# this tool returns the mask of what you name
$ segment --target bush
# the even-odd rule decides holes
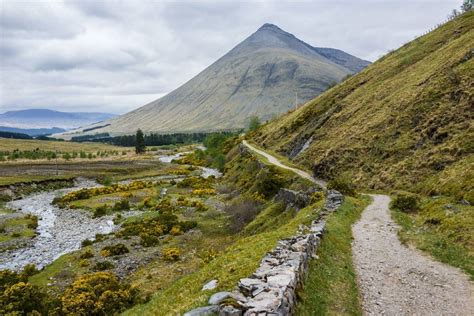
[[[138,291],[127,284],[121,284],[115,275],[111,273],[101,272],[84,275],[75,280],[65,292],[61,299],[62,303],[62,313],[69,315],[115,315],[134,305],[138,299]]]
[[[93,252],[89,249],[88,249],[79,256],[80,259],[86,259],[94,257],[94,256]]]
[[[180,254],[180,249],[172,247],[173,248],[164,248],[163,251],[163,259],[166,261],[175,261],[179,260]]]
[[[224,212],[230,215],[231,223],[231,227],[230,227],[233,232],[238,232],[240,231],[257,216],[261,209],[262,203],[248,196],[244,196],[235,199],[229,204],[224,208]]]
[[[391,203],[391,207],[399,210],[405,212],[413,212],[419,209],[419,199],[417,195],[409,193],[399,193],[392,201]]]
[[[339,176],[327,182],[327,188],[331,190],[335,190],[345,195],[354,196],[356,195],[356,188],[349,177],[347,176]]]
[[[26,315],[31,313],[36,314],[40,314],[46,310],[45,301],[45,294],[40,291],[38,287],[34,286],[29,283],[24,282],[20,282],[9,286],[11,287],[6,288],[0,298],[0,314],[5,315],[5,314],[16,315]]]
[[[24,277],[29,277],[34,275],[38,273],[39,271],[34,264],[28,264],[26,265],[25,265],[22,271],[22,275],[26,276]]]
[[[116,211],[123,211],[130,210],[130,204],[128,200],[122,200],[117,202],[116,202],[113,207],[113,210]]]
[[[99,261],[94,265],[93,270],[98,271],[102,271],[110,269],[113,269],[115,267],[113,263],[109,261]]]
[[[89,246],[93,244],[93,241],[88,239],[86,239],[81,242],[81,247],[85,247]]]
[[[105,203],[104,205],[101,205],[95,208],[93,215],[93,218],[101,217],[107,214],[108,207]]]
[[[145,233],[141,233],[143,234],[140,234],[140,244],[145,247],[149,247],[156,246],[158,243],[159,245],[159,238],[156,236]]]
[[[122,255],[130,252],[129,251],[129,250],[124,244],[120,243],[112,246],[107,246],[102,248],[100,254],[105,257]]]

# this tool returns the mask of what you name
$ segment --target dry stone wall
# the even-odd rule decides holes
[[[343,196],[337,191],[328,190],[324,208],[320,211],[318,219],[313,221],[310,227],[300,226],[296,235],[279,241],[277,246],[263,258],[258,269],[249,277],[240,280],[236,289],[232,292],[223,292],[215,293],[209,300],[209,305],[187,312],[185,316],[209,315],[234,316],[292,315],[295,310],[297,289],[302,288],[308,269],[310,259],[315,256],[322,235],[324,231],[327,215],[337,209],[343,203]]]

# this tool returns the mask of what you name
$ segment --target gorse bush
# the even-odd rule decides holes
[[[114,274],[103,272],[83,275],[74,281],[68,289],[64,293],[61,299],[62,305],[62,313],[69,315],[112,315],[117,314],[134,305],[138,300],[138,290],[127,284],[121,284]]]
[[[163,254],[163,259],[166,261],[178,261],[181,253],[180,249],[172,247],[169,248],[164,248],[163,251],[162,256]]]
[[[105,257],[113,256],[117,256],[129,253],[129,249],[123,244],[121,243],[111,246],[107,246],[102,248],[100,252],[101,255]]]
[[[130,210],[130,204],[128,200],[122,200],[117,202],[116,202],[113,207],[113,210],[116,211],[123,211]]]
[[[400,193],[395,196],[391,203],[391,207],[399,210],[405,212],[413,212],[418,210],[420,201],[418,196],[414,194],[410,193]]]

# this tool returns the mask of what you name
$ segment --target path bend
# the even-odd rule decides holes
[[[325,189],[326,189],[326,182],[320,179],[315,178],[307,172],[304,171],[296,168],[290,167],[282,163],[275,157],[251,145],[245,140],[244,141],[243,139],[242,144],[251,150],[265,157],[270,163],[279,167],[283,169],[289,170],[295,173],[301,177],[310,181],[317,184]]]
[[[436,261],[418,250],[409,248],[401,244],[397,235],[398,227],[391,218],[389,209],[390,197],[383,195],[372,195],[373,201],[364,211],[361,218],[353,227],[353,239],[352,253],[362,300],[364,314],[371,315],[474,315],[474,288],[467,275],[458,269]]]

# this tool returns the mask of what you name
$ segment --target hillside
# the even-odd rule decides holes
[[[370,63],[336,49],[312,47],[274,25],[265,24],[253,34],[199,74],[180,87],[163,97],[133,111],[114,119],[107,121],[108,127],[93,129],[85,134],[91,134],[108,132],[112,135],[125,134],[133,134],[139,126],[146,132],[183,132],[239,129],[247,126],[250,116],[257,115],[264,121],[287,111],[294,106],[296,92],[300,103],[310,100],[324,91],[330,86],[347,76],[361,70]],[[75,135],[68,133],[62,135],[66,138],[83,134],[84,130],[77,130]]]
[[[40,130],[38,131],[35,129],[49,129],[45,132],[52,133],[57,133],[61,131],[57,129],[68,129],[75,128],[94,123],[109,119],[116,115],[105,113],[83,112],[64,112],[45,109],[28,109],[26,110],[10,111],[0,114],[0,124],[2,130],[26,133],[32,135],[44,133]],[[18,130],[8,129],[6,128],[15,128]]]
[[[445,194],[474,203],[474,155],[473,103],[474,69],[473,57],[474,37],[474,12],[469,12],[388,54],[361,72],[326,92],[302,107],[267,124],[252,138],[263,146],[288,156],[293,162],[311,169],[317,177],[330,179],[343,174],[348,176],[362,189],[399,189],[433,194]]]

